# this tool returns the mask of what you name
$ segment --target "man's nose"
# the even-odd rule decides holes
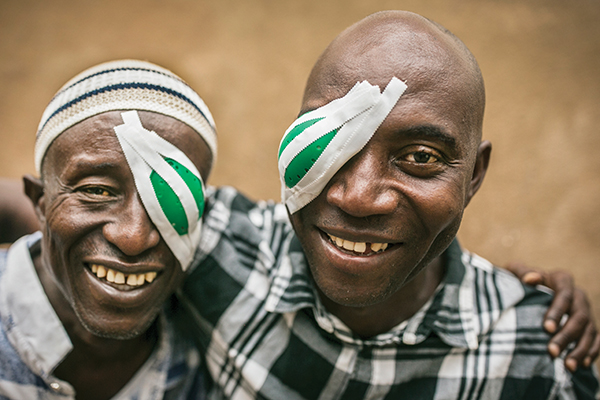
[[[118,247],[123,253],[129,256],[136,256],[151,248],[155,247],[160,241],[160,235],[155,226],[150,219],[139,197],[136,192],[136,195],[129,198],[119,212],[115,214],[112,221],[104,225],[103,229],[103,233],[106,240]]]
[[[398,206],[400,194],[389,183],[387,175],[388,164],[375,154],[363,150],[347,162],[334,176],[327,187],[326,199],[328,203],[355,217],[364,217],[376,215],[384,215],[393,213]]]

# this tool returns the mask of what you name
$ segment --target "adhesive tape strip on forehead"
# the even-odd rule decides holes
[[[185,271],[190,264],[200,240],[201,228],[201,219],[204,208],[204,185],[200,174],[195,166],[182,151],[152,131],[145,130],[136,111],[121,112],[124,124],[113,127],[134,178],[135,184],[143,204],[150,218]]]
[[[365,81],[358,83],[344,96],[299,117],[286,131],[279,147],[279,171],[282,190],[282,199],[291,214],[297,212],[320,194],[330,180],[341,167],[364,147],[393,108],[407,87],[405,83],[394,76],[381,94],[378,86],[372,85]]]

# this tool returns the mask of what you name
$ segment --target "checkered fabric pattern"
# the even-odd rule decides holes
[[[447,270],[444,281],[430,301],[412,317],[387,333],[365,340],[358,338],[339,320],[324,309],[315,293],[303,253],[289,223],[284,206],[264,203],[253,203],[230,188],[222,188],[215,194],[208,207],[201,246],[196,256],[194,273],[187,279],[182,298],[191,310],[213,382],[208,395],[210,399],[484,399],[593,399],[599,389],[594,370],[580,369],[574,376],[565,370],[562,357],[552,361],[545,350],[549,337],[541,328],[543,315],[551,299],[549,294],[523,285],[515,278],[479,257],[464,251],[455,241],[444,254]]]

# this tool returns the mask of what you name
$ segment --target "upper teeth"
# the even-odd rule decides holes
[[[152,282],[156,278],[157,274],[156,272],[152,272],[137,274],[127,274],[113,270],[102,265],[95,264],[91,264],[91,268],[92,272],[100,278],[105,278],[108,282],[120,284],[126,284],[130,286],[138,286],[142,285],[146,282]]]
[[[343,248],[347,250],[352,251],[359,253],[365,253],[367,249],[367,242],[355,242],[337,237],[330,234],[328,234],[331,240],[339,247]],[[369,243],[371,251],[375,252],[384,251],[388,247],[388,243]]]

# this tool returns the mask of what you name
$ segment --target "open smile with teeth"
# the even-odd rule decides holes
[[[387,243],[377,243],[359,242],[355,242],[337,237],[330,234],[328,234],[329,238],[330,238],[332,243],[336,245],[338,248],[342,249],[363,255],[382,252],[388,248],[389,244]]]
[[[156,278],[157,274],[156,272],[152,272],[137,274],[125,274],[98,264],[91,264],[90,267],[91,271],[99,278],[104,279],[109,282],[117,284],[125,284],[129,286],[141,286],[147,283],[151,283]]]

